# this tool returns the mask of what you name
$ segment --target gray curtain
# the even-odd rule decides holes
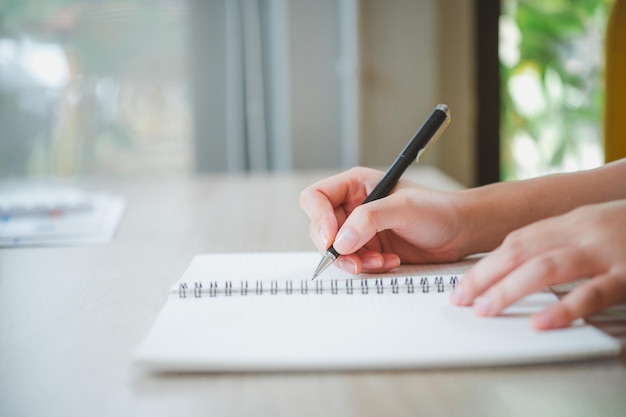
[[[358,55],[357,0],[322,0],[313,2],[306,0],[190,0],[191,70],[197,169],[201,172],[221,171],[240,172],[284,171],[307,168],[341,168],[356,165],[358,150]]]

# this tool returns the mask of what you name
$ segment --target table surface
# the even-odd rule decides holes
[[[163,307],[170,286],[181,276],[194,254],[211,252],[272,251],[302,251],[315,250],[308,237],[308,220],[298,207],[298,195],[305,186],[327,175],[325,171],[300,173],[133,180],[85,180],[75,183],[86,190],[105,190],[126,196],[128,206],[113,242],[107,245],[51,248],[25,248],[0,250],[0,416],[230,416],[247,415],[270,416],[380,416],[451,415],[510,416],[549,415],[553,416],[626,415],[626,354],[613,359],[553,365],[418,371],[242,374],[199,374],[151,375],[134,368],[130,355]],[[626,310],[622,307],[593,317],[593,322],[622,341],[626,340]],[[435,189],[458,189],[457,184],[431,167],[413,168],[407,176]]]

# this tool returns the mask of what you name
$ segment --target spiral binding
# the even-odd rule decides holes
[[[326,281],[316,279],[314,288],[308,280],[300,280],[294,292],[294,280],[286,280],[279,284],[278,280],[265,281],[261,280],[250,282],[246,280],[240,281],[239,285],[233,285],[233,281],[226,281],[219,285],[217,281],[212,281],[207,284],[200,282],[193,282],[193,293],[187,282],[181,282],[175,290],[180,298],[187,298],[191,296],[195,298],[224,296],[273,295],[283,294],[287,295],[298,294],[305,295],[314,293],[319,295],[326,294],[336,295],[341,294],[351,295],[358,294],[366,295],[370,294],[431,293],[442,293],[454,289],[459,281],[459,275],[441,275],[437,276],[378,278],[374,279],[362,278],[343,280],[331,280],[329,288]]]

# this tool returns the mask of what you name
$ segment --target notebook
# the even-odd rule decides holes
[[[183,371],[202,372],[377,370],[491,366],[569,361],[614,356],[620,352],[619,342],[580,320],[567,329],[539,332],[530,327],[528,316],[557,299],[549,290],[530,295],[504,311],[500,317],[477,318],[470,308],[451,306],[448,301],[449,291],[462,280],[463,273],[474,261],[440,265],[403,266],[389,273],[353,276],[333,266],[312,282],[311,275],[321,256],[317,253],[249,253],[207,254],[195,256],[185,273],[173,286],[161,311],[150,330],[134,353],[134,359],[139,366],[151,371]]]

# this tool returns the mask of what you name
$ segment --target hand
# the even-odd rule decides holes
[[[626,200],[619,200],[614,202],[581,207],[563,215],[539,221],[509,234],[500,247],[484,258],[468,271],[457,288],[451,295],[451,303],[458,305],[469,305],[473,303],[476,314],[483,316],[493,316],[502,312],[505,308],[526,295],[548,286],[582,278],[591,278],[591,280],[577,287],[559,301],[531,317],[532,326],[539,330],[566,327],[575,319],[589,315],[611,305],[626,300]]]
[[[354,274],[362,272],[383,272],[397,267],[401,262],[414,263],[454,261],[466,255],[459,252],[458,238],[462,223],[455,207],[455,193],[435,191],[417,185],[405,180],[400,181],[389,196],[363,205],[363,201],[383,176],[382,172],[366,168],[354,168],[343,173],[323,180],[305,189],[300,195],[300,204],[311,220],[310,235],[318,250],[325,252],[332,242],[334,247],[342,256],[337,259],[338,266]]]

